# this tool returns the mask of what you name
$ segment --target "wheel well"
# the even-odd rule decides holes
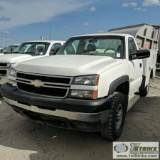
[[[124,95],[128,95],[129,93],[129,81],[128,83],[127,81],[123,83],[118,86],[115,91],[123,93]]]

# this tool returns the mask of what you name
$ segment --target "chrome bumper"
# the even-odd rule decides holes
[[[103,123],[107,121],[109,113],[109,110],[106,110],[102,112],[94,113],[87,113],[75,112],[60,110],[56,109],[55,111],[45,109],[41,109],[36,106],[29,106],[18,102],[7,98],[3,97],[5,102],[12,106],[15,106],[22,109],[30,111],[37,113],[41,113],[42,114],[54,116],[66,118],[70,120],[75,120],[85,122],[96,122],[101,121]]]

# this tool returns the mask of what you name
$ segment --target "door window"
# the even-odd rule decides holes
[[[52,45],[51,49],[55,49],[60,48],[63,46],[59,43],[56,43]]]
[[[129,55],[135,52],[136,52],[137,48],[134,40],[132,37],[129,37],[128,42],[128,51]]]

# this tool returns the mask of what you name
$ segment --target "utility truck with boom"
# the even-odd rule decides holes
[[[122,33],[113,33],[109,33],[81,35],[72,37],[68,40],[63,47],[59,50],[55,56],[24,61],[11,67],[8,74],[8,83],[2,85],[1,92],[5,102],[11,106],[16,112],[35,121],[59,127],[84,131],[100,132],[103,137],[111,140],[115,140],[121,135],[123,128],[127,111],[133,106],[140,96],[146,96],[148,92],[150,75],[151,75],[152,71],[150,64],[150,50],[140,50],[133,35]]]
[[[159,37],[160,31],[160,26],[156,25],[141,24],[137,24],[139,25],[128,26],[120,28],[118,28],[110,29],[109,32],[116,33],[122,33],[129,34],[135,37],[135,39],[139,48],[142,49],[149,49],[151,53],[151,57],[152,58],[148,59],[151,70],[151,78],[154,78],[156,73],[156,64],[157,62],[160,63],[160,35]],[[144,60],[144,63],[146,63],[146,60]]]

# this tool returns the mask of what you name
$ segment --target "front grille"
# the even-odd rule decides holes
[[[34,75],[23,73],[17,73],[17,78],[19,78],[31,80],[40,80],[44,82],[54,83],[57,84],[55,83],[62,84],[70,84],[70,82],[71,78],[65,77],[51,77],[44,75],[46,76],[42,75],[44,76],[40,75]]]
[[[7,63],[0,63],[0,74],[1,76],[5,76],[7,73]]]
[[[65,89],[59,88],[49,88],[45,87],[37,88],[33,86],[27,84],[21,83],[18,82],[17,85],[19,89],[24,91],[36,94],[49,96],[58,97],[65,97],[66,93],[67,93],[67,89],[63,88]]]
[[[71,78],[70,77],[52,76],[43,75],[33,74],[17,72],[17,77],[16,79],[17,83],[17,87],[19,90],[34,94],[44,96],[48,96],[58,98],[64,98],[66,97],[70,86],[71,80]]]
[[[0,70],[0,75],[6,75],[7,74],[7,70]]]
[[[0,63],[0,67],[7,67],[7,63]]]

